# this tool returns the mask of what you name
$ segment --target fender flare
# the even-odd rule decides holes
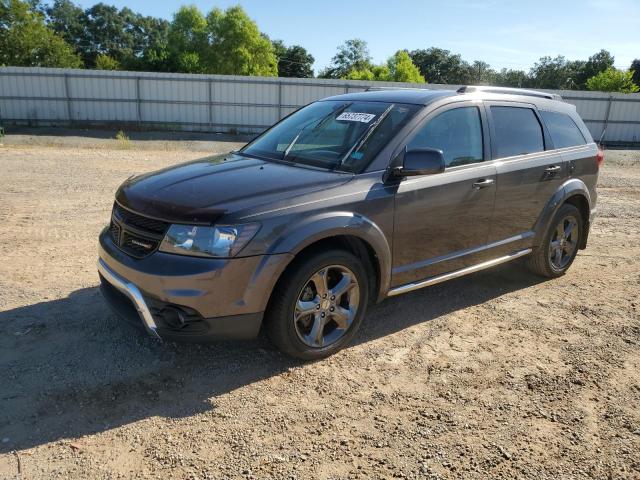
[[[552,219],[560,208],[570,197],[577,196],[581,196],[585,198],[590,210],[592,207],[592,203],[589,191],[585,183],[581,180],[576,178],[572,178],[563,183],[556,191],[543,210],[534,227],[535,234],[533,243],[534,247],[540,245]],[[584,219],[585,224],[588,224],[589,218]]]
[[[368,218],[352,212],[339,211],[337,212],[325,212],[310,216],[284,230],[270,246],[268,254],[275,254],[286,253],[291,254],[291,259],[305,248],[318,241],[336,236],[351,236],[359,238],[370,246],[377,258],[380,277],[380,284],[378,290],[378,301],[385,297],[390,287],[391,269],[391,248],[384,233],[379,226]]]

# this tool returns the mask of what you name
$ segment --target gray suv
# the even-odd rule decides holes
[[[237,152],[190,162],[128,179],[116,192],[110,225],[100,234],[99,269],[103,294],[119,315],[158,338],[181,341],[252,338],[264,328],[273,342],[285,353],[304,359],[324,358],[348,344],[361,326],[368,304],[523,257],[536,274],[552,278],[564,274],[585,244],[596,209],[596,183],[603,156],[573,106],[554,95],[532,91],[483,87],[463,87],[457,91],[379,90],[335,96],[312,103],[280,121]]]

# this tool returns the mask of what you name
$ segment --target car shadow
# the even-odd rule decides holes
[[[37,446],[50,442],[97,433],[154,416],[180,418],[215,410],[217,396],[279,374],[303,363],[283,356],[262,336],[252,342],[223,342],[207,345],[159,343],[120,322],[109,310],[97,287],[79,289],[66,297],[0,312],[0,386],[0,453]],[[514,263],[394,298],[372,307],[354,344],[361,344],[470,306],[482,303],[512,291],[529,287],[541,281]]]

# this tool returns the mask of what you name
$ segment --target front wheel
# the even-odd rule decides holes
[[[364,267],[359,259],[349,252],[340,250],[331,250],[313,254],[303,260],[296,261],[277,284],[272,296],[266,316],[266,330],[272,342],[284,352],[292,356],[306,360],[323,358],[336,352],[345,346],[353,337],[362,322],[368,301],[369,281]]]
[[[564,274],[572,264],[577,254],[583,230],[583,220],[580,211],[574,206],[570,204],[564,204],[559,210],[552,221],[541,245],[535,249],[528,259],[528,267],[535,273],[550,278],[558,277]]]

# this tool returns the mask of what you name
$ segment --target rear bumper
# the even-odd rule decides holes
[[[222,339],[246,339],[255,337],[259,331],[266,306],[275,283],[291,258],[288,254],[259,256],[229,259],[211,259],[181,256],[156,252],[142,259],[135,259],[125,254],[114,245],[109,235],[104,230],[100,237],[100,245],[98,267],[103,295],[115,312],[128,323],[144,329],[154,337],[173,341],[204,342]]]

